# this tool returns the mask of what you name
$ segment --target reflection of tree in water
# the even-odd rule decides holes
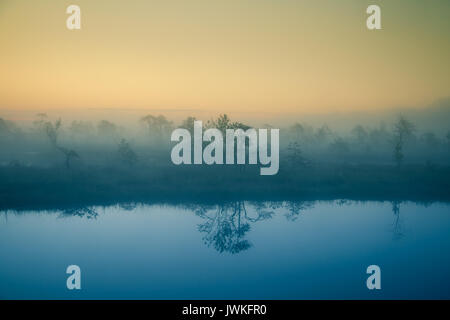
[[[298,218],[304,210],[309,209],[313,207],[313,203],[311,202],[298,201],[292,202],[287,202],[283,204],[283,208],[287,209],[287,214],[286,212],[285,216],[289,221],[294,221],[298,219]]]
[[[136,209],[137,205],[136,203],[123,203],[119,204],[119,207],[124,210],[127,211],[134,211],[132,210]]]
[[[60,217],[74,217],[72,216],[84,217],[88,219],[96,219],[98,216],[98,212],[93,209],[86,207],[79,207],[75,208],[71,208],[63,210],[60,214]],[[137,203],[122,203],[117,206],[126,211],[132,211],[137,207]]]
[[[205,244],[212,247],[219,252],[227,252],[235,254],[248,249],[251,247],[250,242],[245,238],[245,234],[250,230],[250,226],[249,222],[255,222],[271,218],[274,212],[268,210],[263,204],[256,205],[254,213],[250,214],[247,210],[246,205],[244,201],[237,201],[212,207],[201,206],[196,208],[195,213],[206,221],[198,226],[198,230],[205,234],[203,238]]]
[[[392,211],[394,215],[393,230],[393,236],[394,240],[398,240],[404,237],[403,230],[400,218],[400,207],[401,201],[393,201],[392,204]]]
[[[70,217],[72,216],[85,217],[88,219],[96,219],[98,215],[98,213],[94,210],[87,207],[83,207],[79,208],[74,208],[66,209],[60,213],[60,217]]]

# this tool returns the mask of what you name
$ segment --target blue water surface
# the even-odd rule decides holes
[[[384,202],[322,201],[316,202],[237,202],[220,205],[123,205],[52,211],[0,211],[0,298],[5,299],[415,299],[450,299],[450,205],[445,203],[419,204],[411,202]],[[81,268],[81,290],[68,290],[66,286],[66,267],[73,264]],[[381,267],[381,290],[368,290],[366,284],[368,266],[374,264]]]

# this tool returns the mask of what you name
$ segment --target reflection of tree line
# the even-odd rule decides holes
[[[219,252],[226,252],[234,254],[247,250],[252,246],[246,236],[251,227],[251,223],[267,220],[272,218],[275,213],[274,210],[281,209],[285,209],[285,216],[288,221],[295,221],[301,215],[304,210],[309,209],[313,207],[313,202],[307,201],[262,202],[233,201],[217,205],[182,205],[183,208],[193,211],[196,215],[205,221],[198,225],[198,231],[204,234],[203,239],[206,245],[213,248]],[[67,217],[71,216],[84,217],[88,219],[95,219],[99,216],[96,210],[88,207],[75,208],[65,209],[60,213],[60,217]],[[122,204],[118,206],[124,210],[131,211],[136,208],[136,204]],[[247,210],[249,203],[253,210]]]
[[[80,208],[69,208],[64,210],[60,213],[60,217],[69,217],[73,216],[84,217],[88,219],[95,219],[99,216],[96,210],[86,207],[82,207]]]
[[[259,202],[234,201],[217,205],[184,205],[181,207],[190,210],[205,221],[198,225],[198,230],[204,234],[203,239],[206,245],[213,248],[220,253],[225,252],[235,254],[247,250],[252,246],[250,242],[246,237],[251,228],[251,223],[267,220],[272,218],[275,213],[274,210],[280,209],[284,209],[286,219],[290,221],[296,221],[305,210],[314,208],[314,201]],[[393,239],[396,240],[403,238],[404,234],[400,216],[400,209],[401,201],[392,201],[393,223]],[[99,216],[96,210],[88,207],[65,209],[60,213],[60,217],[68,217],[73,216],[84,217],[88,219],[95,219]],[[127,211],[131,211],[136,208],[136,204],[122,204],[118,206]],[[349,201],[343,200],[339,200],[334,203],[339,206],[346,205]],[[251,211],[246,208],[249,203],[253,209]],[[7,223],[7,210],[3,212]]]
[[[206,220],[198,226],[198,230],[204,234],[203,239],[206,245],[212,247],[219,252],[227,252],[235,254],[250,248],[251,244],[245,237],[250,229],[250,223],[254,223],[272,218],[275,209],[283,208],[287,209],[286,218],[292,221],[296,220],[303,210],[307,208],[311,208],[312,204],[305,202],[262,202],[250,203],[254,209],[251,213],[247,209],[246,202],[242,201],[237,201],[214,206],[208,206],[198,205],[192,208],[196,215]]]

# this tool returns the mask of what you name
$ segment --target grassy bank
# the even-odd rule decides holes
[[[438,166],[414,165],[399,167],[388,165],[343,165],[317,164],[297,168],[280,166],[280,172],[274,176],[259,176],[259,167],[253,166],[137,166],[133,167],[119,166],[83,166],[76,168],[53,167],[49,168],[18,166],[10,166],[0,167],[0,209],[47,209],[76,206],[105,205],[128,202],[159,203],[180,203],[184,202],[215,203],[232,200],[260,200],[267,201],[290,200],[294,201],[343,199],[360,200],[377,200],[450,201],[450,166]]]

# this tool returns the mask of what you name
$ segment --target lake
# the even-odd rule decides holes
[[[332,201],[298,202],[234,202],[221,205],[156,205],[134,204],[49,211],[0,211],[0,298],[5,299],[432,299],[450,299],[450,207],[448,203],[419,204],[412,202],[364,202],[337,200]],[[66,285],[66,267],[74,264],[81,268],[81,290],[67,290]],[[366,269],[370,265],[378,265],[381,269],[381,290],[368,290]]]

